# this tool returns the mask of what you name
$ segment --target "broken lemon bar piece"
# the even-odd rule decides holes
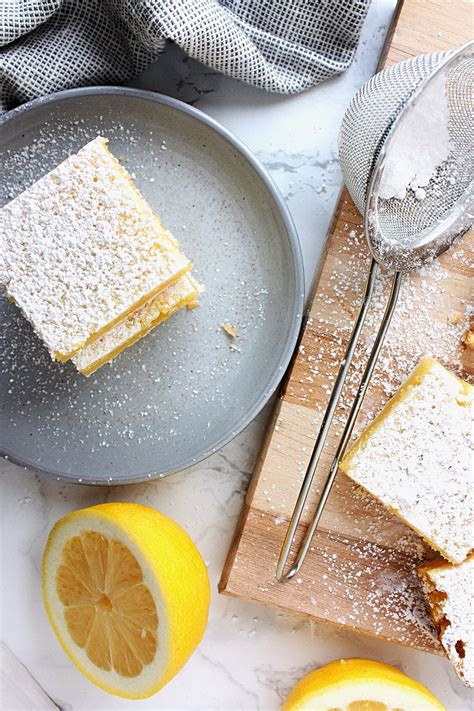
[[[15,301],[55,359],[65,361],[99,337],[188,271],[191,265],[179,248],[171,244],[166,232],[147,203],[134,186],[129,175],[107,148],[107,139],[97,137],[31,186],[0,210],[0,250],[6,295]]]
[[[470,555],[462,564],[454,565],[442,560],[434,561],[422,566],[418,567],[417,571],[420,578],[434,624],[438,629],[440,642],[461,680],[468,686],[474,687],[474,607],[472,598],[474,587],[474,555]]]
[[[186,274],[167,287],[149,302],[138,309],[91,344],[82,349],[74,356],[72,360],[77,369],[83,374],[88,376],[103,365],[111,360],[128,347],[149,333],[155,326],[164,321],[181,308],[194,304],[200,292],[200,288],[190,274]]]
[[[473,548],[474,504],[472,490],[472,467],[473,447],[471,433],[474,396],[474,388],[456,377],[433,359],[424,358],[408,379],[354,444],[341,462],[341,470],[372,494],[416,531],[435,549],[453,563],[461,563]]]

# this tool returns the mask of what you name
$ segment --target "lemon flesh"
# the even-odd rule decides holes
[[[446,709],[425,687],[390,665],[363,659],[350,659],[333,662],[309,674],[299,681],[288,697],[283,707],[283,711],[444,711]]]
[[[75,512],[60,520],[51,531],[43,558],[43,592],[47,613],[61,645],[75,664],[88,678],[106,691],[129,698],[145,698],[155,693],[174,676],[197,646],[206,628],[209,603],[209,583],[205,564],[188,535],[175,523],[155,510],[135,504],[117,503],[93,507]]]

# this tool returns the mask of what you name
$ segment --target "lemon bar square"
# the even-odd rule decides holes
[[[424,358],[408,379],[354,444],[341,462],[341,469],[352,479],[366,489],[422,536],[435,549],[452,563],[461,563],[473,548],[474,510],[472,488],[473,443],[471,435],[474,387],[456,377],[433,359]]]
[[[470,555],[464,562],[458,565],[454,565],[442,560],[437,560],[417,568],[433,621],[438,630],[441,644],[461,680],[468,686],[474,687],[474,603],[473,599],[474,583],[474,555]]]
[[[168,319],[174,313],[185,306],[194,304],[200,292],[200,288],[190,274],[186,274],[168,286],[149,302],[143,305],[95,341],[78,352],[72,360],[77,369],[86,376],[90,375],[103,365],[115,358],[118,354],[149,333],[154,327]]]
[[[107,148],[106,138],[97,137],[34,184],[0,210],[0,253],[2,257],[1,270],[7,296],[14,300],[43,341],[54,359],[65,361],[189,270],[192,265],[179,249],[171,244],[163,227],[134,185],[129,175]]]

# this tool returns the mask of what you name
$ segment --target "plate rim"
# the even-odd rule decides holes
[[[188,115],[221,135],[251,166],[267,189],[282,220],[288,240],[295,279],[294,305],[289,336],[266,388],[245,415],[239,420],[234,429],[229,429],[215,444],[193,459],[186,459],[184,464],[163,472],[156,470],[131,474],[119,480],[86,480],[78,475],[63,473],[31,463],[4,448],[0,450],[1,457],[32,472],[40,473],[46,477],[69,483],[100,486],[115,486],[150,481],[168,476],[201,463],[220,450],[239,435],[257,416],[269,401],[285,376],[295,351],[303,319],[305,296],[305,282],[303,258],[299,239],[292,216],[280,191],[266,169],[247,145],[215,119],[202,111],[177,99],[153,91],[120,86],[100,86],[96,86],[67,89],[33,99],[7,112],[0,117],[0,128],[36,108],[70,99],[101,94],[108,94],[141,99],[158,103]]]

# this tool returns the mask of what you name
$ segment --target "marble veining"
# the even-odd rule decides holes
[[[155,697],[134,703],[132,708],[216,711],[276,711],[296,680],[315,667],[342,656],[362,656],[393,664],[427,685],[451,711],[471,709],[472,698],[444,659],[356,635],[217,594],[217,585],[270,412],[269,406],[241,435],[205,462],[169,478],[132,486],[87,488],[44,479],[4,460],[0,461],[0,516],[2,531],[1,636],[62,711],[108,711],[131,708],[131,702],[107,695],[84,679],[62,652],[46,619],[40,592],[40,561],[47,534],[54,521],[71,510],[106,501],[134,501],[154,506],[182,524],[198,545],[208,566],[213,591],[209,626],[203,642],[181,673]],[[301,238],[309,290],[342,181],[337,160],[337,130],[345,108],[357,87],[374,72],[396,0],[373,0],[355,61],[346,73],[294,98],[269,95],[218,74],[187,58],[174,46],[133,85],[175,96],[214,116],[247,144],[265,165],[287,200]]]

